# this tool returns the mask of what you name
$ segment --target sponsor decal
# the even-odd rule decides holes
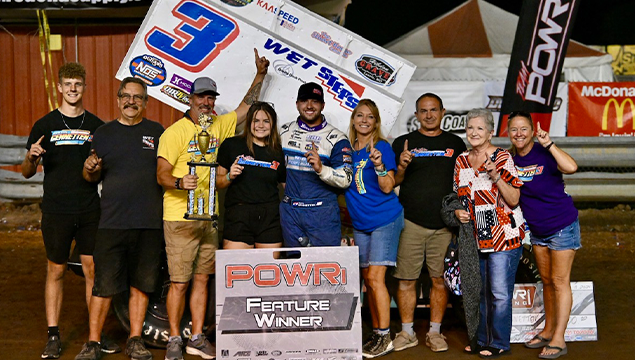
[[[542,6],[533,36],[527,61],[521,60],[521,67],[516,84],[516,93],[520,95],[524,101],[531,101],[546,105],[551,99],[551,95],[557,84],[558,78],[553,73],[561,62],[560,58],[566,55],[562,51],[568,40],[565,35],[567,28],[563,28],[555,19],[561,16],[570,17],[573,9],[572,3],[561,4],[566,0],[551,0]],[[544,85],[545,77],[548,83]]]
[[[276,16],[277,20],[279,21],[278,25],[290,31],[294,31],[296,27],[294,26],[299,23],[300,19],[296,16],[289,12],[280,8],[275,7],[274,4],[269,4],[269,1],[257,0],[256,3],[258,6],[270,14]]]
[[[352,163],[352,159],[350,155],[343,155],[343,162],[346,163]]]
[[[317,135],[309,134],[306,137],[307,141],[312,141],[316,143],[319,143],[321,140],[321,136]]]
[[[512,302],[513,308],[532,308],[534,303],[536,292],[536,285],[516,285],[514,289],[513,297]]]
[[[338,353],[357,353],[357,349],[353,348],[341,348],[343,349],[338,349]]]
[[[305,352],[308,354],[316,354],[320,352],[320,350],[316,349],[307,349]]]
[[[321,42],[325,44],[329,47],[329,51],[341,56],[344,58],[348,58],[352,53],[348,48],[344,49],[345,47],[338,42],[332,39],[328,33],[324,31],[319,32],[313,31],[311,35],[312,38]]]
[[[252,0],[220,0],[224,3],[231,6],[238,7],[242,7],[250,4],[254,1]]]
[[[624,98],[620,104],[617,99],[611,98],[606,103],[604,107],[602,118],[602,130],[604,131],[608,130],[608,117],[610,108],[612,107],[615,109],[616,117],[616,124],[618,129],[624,128],[624,123],[630,121],[633,125],[633,130],[635,130],[635,123],[634,119],[635,105],[631,98]],[[625,113],[625,109],[627,104],[629,105],[629,113]]]
[[[221,356],[224,357],[229,357],[229,350],[227,349],[221,349]]]
[[[319,146],[316,145],[314,144],[306,144],[305,146],[305,150],[309,151],[313,149],[315,145],[315,148],[316,151],[319,151]]]
[[[155,150],[155,144],[154,137],[152,136],[142,136],[143,149]]]
[[[287,354],[300,354],[303,352],[300,350],[288,350],[284,352]]]
[[[519,167],[521,166],[516,166],[518,172],[518,176],[520,180],[524,182],[528,182],[532,181],[534,176],[541,175],[543,172],[544,168],[543,166],[533,165],[529,165],[531,166]]]
[[[232,356],[237,357],[247,357],[251,355],[251,351],[238,351]]]
[[[274,356],[279,356],[283,353],[279,350],[275,350],[271,352],[271,355]]]
[[[390,64],[383,60],[372,55],[364,54],[355,62],[355,65],[358,73],[369,80],[380,85],[386,85],[390,86],[394,83],[396,76],[391,78],[395,70]]]
[[[166,77],[166,71],[163,63],[159,58],[149,55],[142,55],[134,58],[130,63],[129,69],[132,76],[141,79],[149,86],[157,86],[163,83]]]
[[[265,50],[270,50],[274,55],[283,56],[288,61],[294,64],[298,64],[301,68],[306,70],[315,66],[320,68],[316,77],[333,97],[342,107],[350,111],[354,109],[365,91],[365,87],[345,77],[340,74],[336,74],[333,70],[326,66],[322,66],[317,62],[294,50],[293,50],[271,38],[268,38],[264,45]]]
[[[174,85],[185,91],[189,94],[191,92],[192,82],[181,76],[176,74],[173,74],[171,80],[170,79],[170,84]]]
[[[290,265],[285,263],[277,264],[261,264],[254,266],[248,265],[228,265],[225,267],[226,281],[226,288],[232,288],[235,282],[245,281],[252,282],[257,286],[262,287],[276,287],[282,283],[288,286],[293,286],[297,283],[302,286],[308,286],[310,282],[317,287],[323,284],[338,285],[343,285],[347,284],[347,269],[334,262],[326,262],[322,263],[307,263],[303,269],[301,263],[294,263]],[[261,303],[261,306],[283,306],[282,302],[274,302]]]
[[[240,31],[238,25],[235,20],[200,2],[193,0],[183,0],[172,9],[172,15],[181,21],[171,32],[155,26],[145,35],[145,44],[151,52],[176,65],[191,72],[199,72],[206,68],[220,53],[236,39]]]
[[[170,85],[165,85],[161,88],[161,92],[177,101],[182,103],[186,105],[189,105],[189,99],[190,95],[180,89]]]
[[[268,352],[265,350],[260,350],[256,352],[256,356],[260,357],[261,356],[268,356]]]
[[[588,85],[583,87],[581,92],[581,96],[586,97],[635,97],[635,87],[616,87],[607,85],[605,86],[598,86]]]
[[[337,349],[333,349],[335,348],[331,349],[323,349],[323,354],[335,354],[337,353]]]
[[[73,129],[62,130],[52,131],[51,134],[50,142],[55,144],[55,146],[66,145],[82,145],[86,142],[92,142],[93,135],[92,137],[89,130]]]
[[[275,60],[273,63],[273,67],[276,73],[280,75],[285,77],[292,78],[301,82],[301,83],[305,83],[307,82],[294,74],[293,65],[290,63],[283,60]]]

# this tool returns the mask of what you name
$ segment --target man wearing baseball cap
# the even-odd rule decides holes
[[[296,105],[300,116],[294,121],[283,125],[280,133],[283,150],[287,163],[287,179],[284,197],[280,205],[280,215],[285,247],[313,246],[338,246],[341,242],[341,228],[337,195],[351,184],[352,176],[351,145],[346,135],[327,122],[322,112],[325,106],[323,88],[318,84],[311,82],[299,87]]]
[[[184,117],[165,130],[159,141],[157,176],[159,183],[165,188],[163,221],[169,270],[171,282],[167,298],[167,307],[170,326],[170,334],[165,360],[183,360],[182,349],[183,341],[180,335],[180,324],[185,306],[185,295],[191,280],[192,284],[189,306],[192,317],[192,335],[187,343],[186,350],[188,354],[197,355],[205,359],[215,359],[215,347],[210,344],[203,333],[203,325],[207,303],[207,286],[209,275],[214,273],[215,265],[215,252],[218,247],[218,233],[212,221],[186,220],[183,217],[187,210],[187,190],[207,189],[209,182],[209,169],[198,167],[196,175],[190,175],[187,163],[193,154],[199,156],[195,135],[203,131],[199,122],[199,115],[203,114],[211,116],[213,120],[212,125],[206,130],[210,135],[210,144],[206,161],[215,162],[217,149],[225,139],[234,135],[236,126],[244,122],[249,108],[258,98],[270,62],[264,57],[260,57],[254,48],[257,73],[245,97],[234,111],[218,116],[213,112],[216,99],[219,94],[216,83],[208,77],[197,78],[192,85],[190,95],[190,109],[186,112]]]

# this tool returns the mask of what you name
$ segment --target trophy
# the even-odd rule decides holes
[[[205,167],[209,168],[209,174],[208,197],[205,198],[203,189],[188,190],[187,212],[185,213],[184,218],[190,220],[195,220],[216,221],[218,216],[215,213],[215,189],[216,167],[219,165],[215,162],[208,162],[206,156],[210,143],[211,138],[207,130],[213,124],[213,118],[205,114],[199,114],[198,121],[202,128],[201,132],[195,135],[195,139],[196,145],[201,154],[201,158],[196,162],[196,155],[192,155],[191,160],[187,163],[190,175],[196,175],[197,167]]]

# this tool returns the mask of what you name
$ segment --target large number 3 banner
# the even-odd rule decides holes
[[[235,109],[243,98],[255,75],[254,48],[272,62],[261,95],[261,100],[273,102],[282,124],[297,117],[295,102],[298,88],[302,83],[317,82],[325,88],[325,114],[329,122],[346,132],[352,110],[362,98],[370,98],[376,102],[382,113],[382,130],[388,134],[403,105],[402,95],[416,68],[413,64],[328,21],[289,1],[277,0],[157,0],[152,5],[117,73],[118,80],[130,76],[141,78],[148,84],[150,95],[182,111],[188,108],[190,87],[196,77],[209,76],[217,82],[219,95],[216,112],[223,113]]]

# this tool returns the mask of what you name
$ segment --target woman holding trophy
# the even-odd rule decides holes
[[[216,184],[217,188],[227,188],[225,199],[225,212],[223,249],[278,248],[282,246],[282,234],[279,216],[279,196],[278,183],[285,184],[286,172],[284,156],[282,152],[280,138],[277,128],[277,116],[273,106],[265,102],[255,102],[249,109],[244,133],[226,140],[220,147],[217,160],[219,165],[217,171]]]

